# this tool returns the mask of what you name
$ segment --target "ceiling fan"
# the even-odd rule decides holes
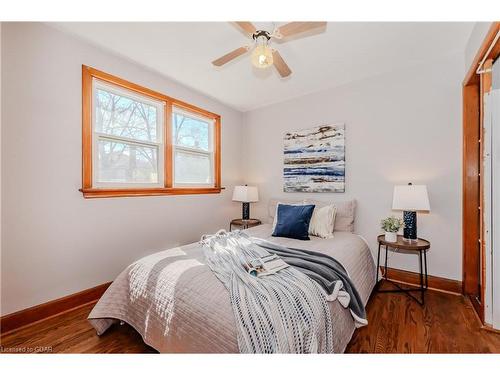
[[[258,68],[268,68],[273,64],[282,78],[286,77],[291,74],[291,70],[285,62],[279,52],[275,49],[269,46],[271,39],[282,39],[294,35],[325,26],[327,22],[291,22],[277,28],[271,33],[264,30],[259,30],[250,22],[235,22],[246,34],[254,40],[254,45],[247,45],[236,49],[211,62],[215,66],[221,66],[246,53],[253,49],[252,56],[252,64]]]

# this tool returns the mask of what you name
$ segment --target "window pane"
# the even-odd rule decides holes
[[[190,184],[194,183],[203,184],[207,184],[211,183],[211,175],[210,156],[208,155],[192,153],[176,150],[175,155],[175,184]]]
[[[209,127],[211,124],[208,122],[186,116],[180,113],[173,113],[173,142],[175,145],[187,147],[200,150],[209,151],[210,142],[209,138],[210,134]]]
[[[119,95],[97,87],[96,91],[95,126],[95,130],[102,133],[146,141],[158,142],[157,125],[157,120],[159,116],[156,107],[150,104]]]
[[[106,140],[98,140],[97,182],[118,183],[124,183],[128,182],[137,183],[158,183],[158,170],[157,165],[158,151],[156,147],[141,146]]]

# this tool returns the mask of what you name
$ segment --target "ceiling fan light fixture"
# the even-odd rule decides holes
[[[268,45],[266,37],[259,37],[257,41],[257,45],[252,53],[252,57],[251,59],[254,66],[258,68],[263,69],[267,68],[273,65],[273,60],[272,49]]]
[[[271,33],[265,30],[259,30],[250,22],[241,22],[235,22],[245,33],[255,41],[255,46],[252,52],[251,57],[252,64],[259,69],[264,69],[274,65],[281,78],[289,77],[292,72],[278,50],[269,47],[269,41],[272,39],[280,39],[303,33],[307,31],[327,26],[327,22],[290,22],[277,28]],[[251,46],[245,46],[236,49],[211,62],[213,65],[219,67],[235,59],[251,50]]]

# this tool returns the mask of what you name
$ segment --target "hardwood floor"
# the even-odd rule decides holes
[[[345,352],[354,353],[500,353],[500,333],[493,332],[482,329],[481,325],[469,300],[461,295],[454,295],[428,290],[426,294],[425,305],[421,306],[403,293],[373,293],[367,307],[368,325],[356,330]],[[383,283],[381,289],[387,288]],[[388,289],[393,287],[389,284]]]
[[[92,326],[88,323],[87,318],[93,306],[92,304],[62,314],[2,336],[0,342],[3,353],[19,352],[24,353],[32,351],[46,353],[152,353],[157,351],[144,344],[141,337],[134,329],[127,325],[114,325],[101,337],[97,336]]]
[[[462,296],[441,293],[428,290],[426,297],[426,303],[423,308],[404,294],[373,294],[368,304],[367,310],[369,325],[357,330],[345,352],[353,353],[500,353],[500,334],[482,329],[469,301]],[[2,336],[0,344],[2,353],[13,352],[101,353],[153,353],[156,351],[144,344],[139,334],[128,325],[114,326],[99,338],[86,319],[93,305],[88,305],[32,325]]]

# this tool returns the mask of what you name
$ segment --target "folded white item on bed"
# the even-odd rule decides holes
[[[271,255],[266,250],[250,241],[247,236],[243,236],[238,232],[228,233],[221,230],[214,235],[203,236],[202,242],[207,263],[229,292],[237,327],[237,336],[240,353],[333,353],[333,337],[330,310],[323,291],[320,286],[304,274],[292,267],[285,268],[276,273],[261,278],[250,275],[246,270],[251,260]]]

